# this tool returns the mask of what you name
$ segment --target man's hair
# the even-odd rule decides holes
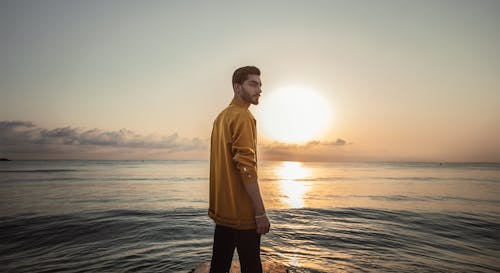
[[[260,76],[261,72],[260,71],[257,67],[253,66],[244,66],[246,67],[241,67],[235,70],[233,74],[232,80],[232,84],[243,84],[244,81],[248,79],[248,75],[256,75]]]

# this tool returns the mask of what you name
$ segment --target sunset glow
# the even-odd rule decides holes
[[[332,110],[327,101],[314,91],[307,88],[297,87],[284,87],[262,97],[262,109],[259,113],[264,117],[261,122],[263,133],[264,134],[274,140],[287,143],[300,143],[320,138],[332,124]]]
[[[276,170],[276,174],[282,179],[284,179],[280,181],[280,189],[282,196],[282,202],[286,204],[291,208],[300,208],[304,207],[304,194],[310,190],[310,182],[298,181],[311,175],[311,171],[306,168],[304,168],[300,162],[283,162],[281,167]]]
[[[236,68],[253,64],[261,70],[262,90],[258,105],[251,104],[248,109],[256,118],[257,148],[261,160],[292,161],[336,161],[500,162],[500,117],[498,104],[500,97],[498,34],[500,23],[498,19],[499,1],[350,1],[265,1],[252,3],[236,2],[231,4],[202,1],[155,1],[146,5],[136,1],[33,1],[29,5],[21,1],[2,1],[0,5],[0,60],[0,158],[15,160],[204,160],[208,158],[212,125],[218,114],[229,105],[234,95],[231,78]]]
[[[0,221],[2,248],[1,272],[221,272],[500,272],[500,205],[500,49],[500,0],[380,1],[119,1],[10,1],[0,1]]]

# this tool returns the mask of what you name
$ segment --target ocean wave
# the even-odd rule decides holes
[[[312,182],[319,181],[317,182],[330,181],[368,181],[385,180],[408,181],[462,181],[469,182],[467,181],[482,182],[489,182],[496,183],[500,182],[500,178],[498,179],[485,178],[469,177],[439,177],[425,176],[421,177],[415,176],[392,176],[394,177],[386,176],[357,177],[329,176],[327,177],[313,177],[309,178],[289,179],[267,177],[259,178],[259,181],[269,181],[273,182],[278,181],[292,180],[302,182]]]
[[[486,272],[499,270],[500,244],[500,215],[492,214],[419,212],[357,208],[335,209],[305,209],[268,210],[272,224],[272,232],[262,238],[262,259],[278,261],[290,267],[291,272],[332,272],[342,269],[349,272],[379,271],[386,272],[434,271],[449,272],[462,272],[469,271]],[[3,261],[0,267],[1,272],[63,271],[68,272],[116,272],[120,271],[142,272],[187,272],[197,264],[210,260],[214,225],[203,209],[182,208],[175,210],[127,210],[87,211],[63,214],[22,214],[0,218],[1,239],[0,252]]]
[[[3,181],[0,181],[4,183],[12,183],[35,182],[50,182],[65,181],[69,182],[73,181],[90,182],[105,182],[128,181],[139,181],[137,182],[146,181],[144,182],[153,181],[159,181],[178,182],[201,181],[208,180],[208,178],[202,177],[106,177],[103,176],[99,177],[34,177],[30,177],[2,178]]]
[[[21,169],[17,170],[0,170],[0,173],[52,173],[71,172],[75,172],[80,171],[82,170],[74,169],[29,169],[23,170],[25,169]]]

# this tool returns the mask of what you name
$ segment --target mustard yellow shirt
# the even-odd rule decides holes
[[[254,209],[250,197],[246,191],[243,183],[251,183],[257,179],[257,155],[256,120],[245,104],[238,98],[233,98],[229,106],[222,111],[214,121],[211,136],[210,165],[210,189],[209,208],[208,215],[217,224],[243,230],[248,229],[256,229]]]

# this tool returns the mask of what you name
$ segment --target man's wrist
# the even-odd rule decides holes
[[[266,217],[266,213],[265,212],[259,215],[255,215],[255,219],[260,219]]]

